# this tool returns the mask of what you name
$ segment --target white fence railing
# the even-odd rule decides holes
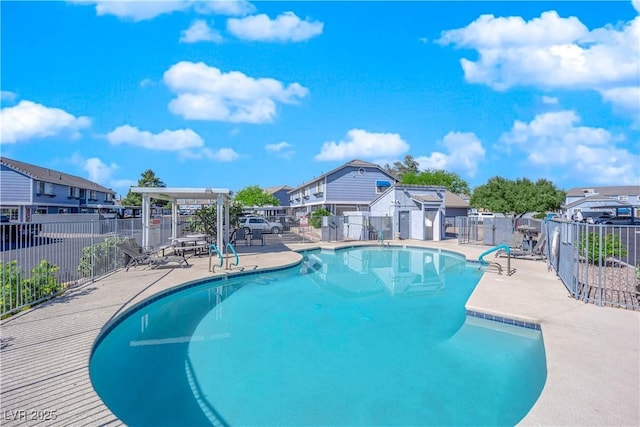
[[[141,218],[133,219],[114,219],[79,222],[13,223],[0,225],[2,236],[0,252],[1,266],[0,315],[5,315],[48,298],[76,285],[88,282],[121,268],[126,260],[124,254],[114,245],[118,240],[124,238],[133,238],[141,245],[142,227]],[[158,242],[167,242],[171,234],[171,218],[162,218],[160,226],[153,231]],[[180,223],[178,234],[186,224]]]

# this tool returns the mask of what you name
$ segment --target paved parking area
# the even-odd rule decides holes
[[[536,322],[541,325],[547,357],[548,377],[541,397],[520,425],[621,425],[640,426],[640,312],[584,304],[569,297],[564,286],[542,261],[513,260],[514,275],[509,277],[490,273],[484,275],[467,304],[468,309]],[[93,391],[89,377],[88,362],[93,343],[105,325],[124,310],[156,293],[187,282],[226,273],[209,273],[209,257],[194,258],[189,268],[162,267],[152,270],[140,268],[117,272],[98,281],[72,289],[63,296],[1,322],[0,360],[1,374],[0,413],[2,425],[121,425]],[[267,268],[298,263],[302,256],[292,250],[317,247],[316,243],[274,244],[238,248],[241,265],[256,265]],[[398,241],[390,243],[431,246],[464,253],[469,259],[476,259],[485,247],[460,246],[453,240],[441,242]]]

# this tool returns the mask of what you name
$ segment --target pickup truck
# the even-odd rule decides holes
[[[40,224],[23,223],[18,223],[10,221],[9,217],[5,215],[0,215],[0,221],[1,237],[2,241],[14,241],[20,238],[23,239],[30,239],[33,237],[37,236],[40,230],[41,226]]]

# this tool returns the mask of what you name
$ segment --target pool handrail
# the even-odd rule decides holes
[[[226,248],[232,252],[235,257],[235,262],[231,265],[235,266],[238,266],[239,262],[239,257],[235,249],[231,243],[230,241],[228,244],[227,242]]]
[[[479,263],[484,266],[488,266],[493,265],[498,269],[498,273],[502,275],[502,265],[496,262],[491,262],[484,260],[484,257],[489,254],[500,250],[504,250],[507,254],[507,275],[511,275],[512,272],[510,266],[511,249],[508,245],[504,244],[500,244],[489,249],[481,253],[478,259]]]
[[[209,246],[209,271],[215,270],[215,266],[213,270],[212,270],[211,259],[213,252],[215,252],[218,257],[219,257],[220,261],[219,267],[222,267],[224,258],[220,252],[218,248],[215,243],[211,243]]]

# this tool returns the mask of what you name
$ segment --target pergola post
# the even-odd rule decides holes
[[[217,209],[216,213],[217,223],[217,245],[221,252],[226,253],[227,252],[224,246],[223,225],[223,218],[222,214],[223,208],[223,200],[222,195],[219,194],[217,197]]]
[[[172,234],[171,238],[172,237],[176,238],[179,237],[177,232],[178,220],[178,209],[177,200],[175,197],[172,201],[172,224],[171,228]]]
[[[149,246],[150,220],[150,198],[149,194],[142,194],[142,246],[145,248]]]

